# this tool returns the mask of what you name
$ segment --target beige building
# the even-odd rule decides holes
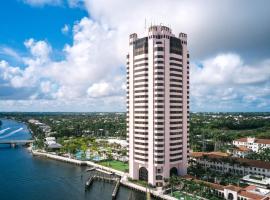
[[[129,51],[127,57],[127,127],[129,146],[129,174],[131,178],[145,180],[150,184],[156,186],[162,186],[164,182],[164,178],[168,178],[171,174],[179,174],[184,175],[187,171],[189,115],[189,54],[187,48],[187,35],[181,32],[177,37],[172,33],[171,29],[165,26],[151,26],[144,37],[139,38],[136,33],[130,35],[129,42]]]

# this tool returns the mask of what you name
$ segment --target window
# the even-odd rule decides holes
[[[153,49],[156,51],[163,51],[165,49],[162,47],[157,47]]]

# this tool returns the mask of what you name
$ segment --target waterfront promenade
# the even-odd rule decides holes
[[[144,187],[128,181],[128,173],[126,173],[107,167],[106,167],[90,161],[82,161],[75,159],[61,156],[55,155],[48,153],[32,150],[32,154],[35,156],[39,156],[48,158],[60,161],[74,164],[82,166],[89,166],[97,168],[95,169],[100,169],[105,171],[113,173],[121,177],[120,183],[125,186],[131,189],[136,190],[142,192],[149,192],[155,197],[166,200],[177,200],[177,199],[168,195],[166,195],[162,194],[162,190],[156,190],[147,188],[147,189]]]
[[[32,154],[35,156],[40,156],[45,157],[56,160],[60,161],[74,164],[84,166],[89,166],[104,170],[105,171],[110,172],[122,177],[125,176],[125,173],[108,167],[103,166],[93,162],[89,161],[81,161],[76,159],[60,156],[47,153],[35,151],[36,150],[32,150]]]

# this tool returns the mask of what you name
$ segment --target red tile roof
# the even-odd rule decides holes
[[[238,138],[240,139],[236,139],[235,141],[242,142],[247,142],[247,138]]]
[[[270,139],[258,139],[256,138],[254,142],[254,143],[265,144],[270,144]],[[235,141],[242,142],[247,142],[247,138],[238,138],[240,139],[236,139]]]
[[[212,157],[212,158],[215,157],[226,157],[230,156],[226,153],[220,152],[192,152],[191,155],[193,157],[201,157],[205,155],[205,156]]]
[[[238,192],[243,189],[240,187],[239,187],[232,185],[228,185],[223,188],[226,189],[233,191]]]
[[[243,152],[247,152],[252,151],[252,150],[244,146],[241,145],[237,147],[236,146],[236,150]]]
[[[203,183],[214,189],[222,191],[225,189],[226,189],[237,192],[240,196],[248,198],[254,200],[269,200],[267,197],[250,192],[247,190],[251,190],[255,188],[254,187],[256,188],[256,186],[249,186],[245,188],[242,188],[237,186],[229,185],[225,186],[214,183],[203,181],[195,178],[191,176],[184,176],[184,178],[191,180],[192,180],[197,183]]]
[[[261,200],[265,198],[265,196],[260,195],[253,193],[243,190],[241,190],[238,194],[238,195],[249,198],[249,199],[256,200]]]
[[[236,158],[237,161],[242,164],[244,163],[251,167],[255,167],[259,168],[270,169],[270,162],[267,162],[258,160],[254,160],[242,158]]]
[[[270,139],[256,139],[255,142],[261,144],[270,144]]]
[[[250,185],[244,188],[244,189],[248,191],[249,190],[253,190],[257,188],[258,187],[254,185]]]
[[[270,162],[267,162],[259,160],[254,160],[243,158],[230,157],[220,154],[216,154],[216,152],[194,152],[190,155],[195,158],[200,158],[204,156],[204,155],[211,159],[215,158],[217,159],[222,158],[226,158],[237,161],[238,163],[242,164],[246,164],[247,166],[259,168],[270,169]]]

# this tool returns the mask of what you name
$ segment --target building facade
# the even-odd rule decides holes
[[[244,158],[253,152],[253,151],[245,146],[244,146],[238,145],[240,146],[236,146],[233,150],[232,152],[234,157]]]
[[[139,38],[136,33],[130,35],[129,42],[129,51],[127,57],[127,128],[129,147],[129,174],[131,178],[145,180],[150,184],[156,186],[162,186],[165,178],[169,177],[173,174],[186,174],[187,170],[189,119],[189,54],[187,48],[187,35],[181,32],[177,38],[172,32],[171,29],[165,26],[151,26],[144,37]]]
[[[252,137],[249,137],[245,138],[241,138],[233,141],[233,145],[237,146],[238,147],[243,146],[255,152],[259,152],[264,149],[269,148],[270,148],[270,140],[268,139],[259,139]]]
[[[193,152],[191,156],[191,159],[196,163],[201,165],[205,169],[207,169],[219,172],[225,174],[225,173],[229,173],[243,176],[251,174],[252,175],[257,175],[266,177],[270,177],[270,162],[268,162],[257,160],[252,160],[244,158],[239,158],[224,156],[220,155],[215,152],[211,153],[212,152],[205,153],[207,152]]]
[[[269,200],[270,194],[270,190],[256,186],[257,185],[252,185],[245,187],[241,187],[237,186],[229,185],[226,186],[215,183],[208,182],[196,179],[191,178],[190,180],[194,181],[195,183],[204,184],[210,187],[210,190],[213,195],[213,196],[217,196],[221,199],[232,200]]]

